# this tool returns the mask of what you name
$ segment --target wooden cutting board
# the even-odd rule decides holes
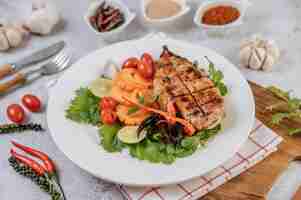
[[[267,195],[278,176],[281,175],[288,166],[291,161],[296,160],[301,160],[301,137],[296,137],[288,136],[287,132],[283,128],[276,126],[271,126],[269,122],[271,118],[271,113],[266,113],[265,108],[273,103],[281,101],[270,92],[264,88],[254,83],[249,82],[255,97],[256,111],[256,117],[266,125],[273,129],[278,134],[284,138],[284,140],[279,146],[278,150],[263,161],[251,168],[239,176],[232,179],[232,180],[221,186],[201,199],[202,200],[265,200]],[[289,121],[285,121],[286,124],[292,127],[301,127],[301,122]]]

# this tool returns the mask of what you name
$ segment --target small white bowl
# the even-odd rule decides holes
[[[87,13],[85,14],[84,19],[88,26],[95,34],[99,36],[103,39],[109,41],[113,41],[118,40],[119,36],[120,33],[123,32],[136,16],[136,14],[131,12],[127,6],[120,1],[116,0],[98,0],[99,1],[92,2],[88,9]],[[106,2],[106,4],[110,5],[116,8],[120,9],[120,10],[124,16],[125,20],[123,24],[122,24],[118,27],[110,31],[106,32],[100,32],[94,28],[90,22],[89,18],[95,15],[96,11],[99,7],[104,1]]]
[[[243,19],[246,13],[247,8],[252,4],[247,0],[239,0],[241,1],[233,0],[215,0],[213,1],[207,1],[202,3],[199,7],[194,17],[194,23],[203,30],[210,34],[210,33],[214,33],[221,34],[226,33],[230,30],[238,27],[243,24]],[[238,9],[240,13],[240,15],[238,19],[231,23],[223,25],[210,25],[202,23],[202,18],[205,12],[212,7],[220,6],[222,5],[231,6]]]
[[[190,7],[187,5],[186,0],[173,0],[181,6],[181,10],[178,14],[167,18],[159,19],[153,19],[148,17],[146,13],[146,9],[148,5],[152,0],[142,0],[141,8],[143,17],[145,22],[149,25],[156,26],[156,27],[173,26],[177,20],[186,14],[190,11]]]

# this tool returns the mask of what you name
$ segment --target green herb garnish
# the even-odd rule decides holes
[[[158,95],[154,95],[153,98],[154,99],[151,101],[156,102],[159,100],[160,96]]]
[[[219,90],[222,96],[226,96],[228,92],[228,90],[226,86],[223,81],[224,77],[222,72],[219,70],[215,69],[215,67],[213,63],[206,57],[204,57],[208,60],[209,64],[209,77],[214,83],[214,84]]]
[[[135,113],[140,110],[139,107],[132,107],[128,109],[128,113],[126,114],[130,115]]]
[[[276,113],[272,115],[271,123],[275,125],[279,124],[282,120],[289,117],[289,113]]]
[[[139,97],[137,97],[140,104],[144,104],[145,101],[144,96],[140,95],[137,96]]]
[[[193,136],[189,137],[184,137],[179,144],[168,144],[164,143],[159,139],[162,137],[162,133],[159,132],[154,134],[150,137],[145,138],[142,142],[135,144],[125,144],[119,141],[117,137],[117,134],[121,127],[120,125],[105,125],[100,128],[101,139],[101,144],[106,151],[111,152],[118,152],[125,148],[128,148],[131,155],[132,156],[140,160],[146,160],[153,163],[159,163],[170,164],[174,162],[177,158],[181,158],[189,156],[193,154],[199,147],[204,145],[221,130],[221,125],[217,125],[214,129],[208,129],[201,131]]]
[[[290,96],[289,92],[284,91],[274,86],[270,86],[266,88],[273,93],[273,94],[279,98],[284,99],[282,100],[288,101],[290,97]]]
[[[105,79],[112,80],[112,78],[107,76],[104,74],[103,75],[102,73],[101,78]]]
[[[171,80],[170,77],[166,76],[162,79],[165,81],[170,81]]]
[[[118,140],[117,135],[118,131],[121,129],[121,125],[117,124],[112,125],[108,125],[105,124],[99,129],[99,133],[102,139],[101,140],[101,144],[106,151],[111,152],[120,152],[122,149],[122,143]]]
[[[274,112],[272,116],[271,123],[274,125],[281,125],[286,128],[290,136],[291,135],[295,135],[301,133],[301,128],[294,128],[288,127],[282,123],[284,119],[301,119],[301,99],[294,97],[291,96],[290,93],[274,86],[267,87],[267,89],[274,94],[273,95],[281,99],[282,101],[267,107],[266,109],[270,111]]]
[[[288,128],[288,134],[292,136],[298,134],[300,134],[301,132],[301,128]]]
[[[135,113],[140,110],[140,108],[136,106],[129,108],[127,114],[130,115]],[[141,104],[144,104],[145,101],[144,96],[140,95],[137,95],[138,102]]]
[[[80,123],[84,123],[88,124],[97,125],[100,123],[100,119],[99,114],[100,112],[98,104],[99,104],[100,98],[96,96],[87,88],[80,88],[80,89],[76,91],[76,95],[74,99],[71,102],[71,103],[68,108],[65,112],[65,115],[67,118]]]

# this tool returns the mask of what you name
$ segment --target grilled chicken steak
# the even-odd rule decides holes
[[[192,62],[169,51],[167,47],[163,47],[163,51],[159,59],[156,63],[156,70],[154,82],[154,93],[159,95],[159,102],[162,110],[166,110],[167,104],[168,102],[173,101],[177,107],[183,118],[190,122],[197,130],[200,130],[210,128],[224,116],[224,102],[223,98],[220,94],[219,90],[215,87],[213,82],[209,79],[208,74],[204,71],[196,69]]]

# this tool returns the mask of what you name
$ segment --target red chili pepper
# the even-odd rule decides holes
[[[17,153],[17,152],[12,149],[11,150],[10,152],[12,156],[22,163],[28,166],[34,170],[38,175],[44,175],[46,170],[46,169],[37,162],[33,160],[32,159]]]
[[[16,147],[31,155],[40,159],[41,159],[47,172],[50,174],[54,174],[56,173],[55,166],[53,162],[49,157],[48,155],[40,151],[15,142],[13,141],[10,142]]]

